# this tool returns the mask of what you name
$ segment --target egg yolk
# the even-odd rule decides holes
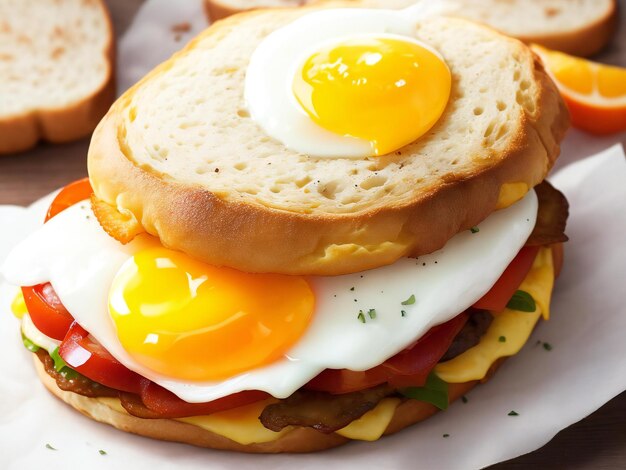
[[[334,133],[368,140],[372,147],[372,155],[384,155],[411,143],[427,132],[438,121],[446,106],[451,92],[451,73],[442,59],[432,51],[412,41],[386,37],[364,37],[353,39],[321,49],[308,58],[295,77],[293,84],[294,95],[302,107],[315,123]]]
[[[182,253],[160,247],[139,251],[124,264],[114,279],[109,295],[109,310],[121,344],[137,363],[165,376],[188,380],[220,380],[272,362],[282,357],[303,334],[311,320],[314,307],[314,295],[307,281],[300,277],[270,274],[250,274],[227,268],[214,267],[195,260]]]

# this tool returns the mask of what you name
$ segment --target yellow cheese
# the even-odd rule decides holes
[[[21,289],[13,300],[11,304],[11,310],[13,314],[16,318],[20,319],[27,313],[28,313],[23,295]]]
[[[501,186],[500,190],[499,197],[496,207],[496,209],[502,209],[508,207],[523,198],[529,189],[528,184],[521,182],[517,183],[506,183]]]
[[[356,440],[373,441],[379,439],[387,428],[393,417],[396,409],[402,400],[396,398],[385,398],[376,407],[365,414],[360,418],[354,421],[347,426],[335,432],[347,438]]]
[[[534,299],[537,307],[535,312],[524,312],[506,309],[495,317],[489,328],[478,344],[452,360],[438,364],[435,369],[435,373],[443,380],[449,383],[462,383],[470,381],[483,379],[492,365],[497,359],[517,354],[527,341],[542,313],[547,320],[549,316],[549,307],[554,278],[552,255],[550,248],[542,247],[537,256],[529,273],[522,283],[519,289],[528,292]],[[502,336],[505,340],[501,341]]]
[[[209,431],[228,438],[243,445],[255,443],[261,443],[273,441],[289,432],[292,428],[288,427],[279,432],[275,432],[265,428],[258,418],[266,406],[277,401],[274,399],[269,399],[233,409],[205,416],[200,416],[177,419],[180,421],[197,426]]]

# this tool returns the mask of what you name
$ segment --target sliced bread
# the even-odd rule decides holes
[[[617,20],[617,0],[440,0],[440,4],[448,9],[449,13],[486,24],[506,34],[530,43],[537,43],[549,48],[580,56],[592,55],[604,47],[610,39],[614,31]],[[241,11],[256,8],[265,8],[291,6],[300,6],[306,3],[319,3],[327,0],[204,0],[209,18],[213,21]],[[416,3],[416,0],[348,0],[356,5],[371,8],[386,8],[391,9],[404,8]]]
[[[437,17],[416,24],[416,37],[439,50],[452,72],[453,82],[450,104],[437,124],[421,139],[381,159],[311,158],[289,150],[279,142],[271,139],[245,111],[244,78],[251,54],[266,35],[312,9],[262,10],[234,16],[211,27],[171,59],[157,68],[119,99],[94,133],[88,159],[91,180],[98,200],[113,210],[95,211],[106,230],[123,240],[116,227],[132,223],[159,237],[163,243],[212,264],[231,266],[245,271],[331,275],[355,272],[387,264],[407,255],[419,256],[442,247],[451,236],[480,222],[496,208],[501,188],[505,183],[524,183],[528,189],[542,181],[559,153],[559,144],[568,125],[568,114],[555,87],[535,55],[520,42],[464,19]]]
[[[103,0],[40,0],[36,1],[0,0],[0,154],[12,153],[28,149],[42,139],[52,142],[64,142],[74,140],[90,134],[114,100],[115,94],[113,79],[114,39],[109,15]]]

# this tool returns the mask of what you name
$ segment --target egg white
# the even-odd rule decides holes
[[[414,34],[417,21],[428,14],[434,14],[433,8],[426,9],[423,4],[404,10],[333,9],[308,14],[268,35],[255,50],[248,65],[245,83],[245,98],[250,115],[266,133],[293,151],[319,158],[361,158],[372,156],[372,145],[366,140],[337,134],[325,129],[314,122],[297,101],[292,90],[294,77],[307,58],[325,45],[368,34],[405,40],[419,44],[441,57],[439,53],[430,46],[415,39]]]
[[[278,398],[286,398],[326,368],[366,370],[380,364],[417,340],[433,326],[445,322],[465,310],[488,291],[525,243],[535,224],[537,211],[537,196],[532,190],[518,203],[492,214],[480,224],[478,234],[465,231],[452,238],[443,249],[418,259],[405,258],[391,265],[360,273],[335,277],[313,277],[309,279],[316,297],[314,317],[307,331],[285,357],[270,365],[249,371],[220,382],[190,382],[160,375],[136,363],[120,344],[108,311],[108,294],[113,279],[124,262],[147,243],[145,234],[123,246],[104,232],[93,215],[87,201],[74,205],[50,220],[16,247],[9,255],[1,270],[7,281],[18,286],[29,286],[50,281],[61,301],[78,322],[116,358],[128,368],[157,383],[188,402],[206,402],[244,390],[263,390]],[[402,305],[412,294],[416,300],[413,305]],[[365,324],[358,319],[359,309],[365,312]],[[371,309],[376,309],[376,317],[371,319],[367,313]]]

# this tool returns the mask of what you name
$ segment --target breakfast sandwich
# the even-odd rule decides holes
[[[215,24],[119,98],[97,128],[88,154],[89,178],[64,187],[51,204],[46,222],[12,251],[1,269],[6,279],[22,289],[12,305],[42,382],[57,397],[94,419],[132,433],[213,448],[250,452],[307,452],[329,448],[353,440],[376,440],[426,418],[489,378],[503,359],[519,352],[540,319],[549,319],[551,290],[561,265],[568,202],[543,179],[554,163],[569,121],[565,106],[538,58],[522,43],[467,20],[425,15],[418,7],[401,11],[304,8],[245,13]]]

